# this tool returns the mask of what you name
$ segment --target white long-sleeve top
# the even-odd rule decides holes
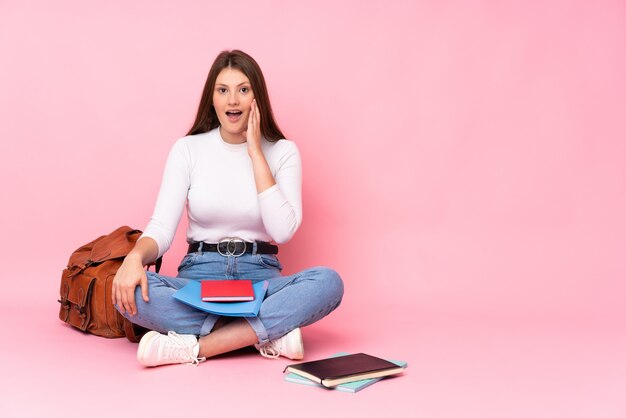
[[[181,138],[172,147],[165,166],[162,182],[153,215],[141,238],[150,236],[157,242],[160,257],[169,249],[186,203],[188,216],[187,242],[215,243],[225,238],[237,237],[247,241],[273,241],[280,244],[290,240],[302,222],[301,183],[302,179],[301,160],[296,144],[285,139],[272,143],[262,139],[262,149],[277,184],[257,194],[251,159],[247,151],[247,144],[230,144],[224,141],[217,128],[209,132]]]

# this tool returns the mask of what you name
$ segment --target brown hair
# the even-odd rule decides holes
[[[275,122],[264,77],[258,64],[251,56],[239,50],[226,51],[221,52],[216,58],[208,74],[195,120],[187,135],[192,135],[207,132],[220,126],[212,101],[217,76],[224,68],[234,68],[240,71],[249,79],[260,113],[260,128],[262,136],[271,142],[275,142],[285,137]]]

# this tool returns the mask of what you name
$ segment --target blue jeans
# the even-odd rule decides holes
[[[191,280],[210,279],[237,279],[268,280],[270,285],[257,317],[246,318],[258,337],[259,344],[263,345],[284,335],[296,328],[312,324],[330,313],[340,304],[343,294],[343,283],[340,277],[334,270],[324,267],[314,267],[289,276],[281,276],[282,266],[276,256],[261,254],[245,254],[239,257],[221,255],[215,252],[195,252],[186,255],[179,266],[177,278],[168,277],[148,271],[147,276],[148,280],[149,302],[144,302],[138,285],[135,295],[137,314],[133,316],[125,315],[130,321],[143,327],[163,333],[174,331],[181,334],[206,335],[210,333],[220,316],[201,311],[186,305],[171,296]]]

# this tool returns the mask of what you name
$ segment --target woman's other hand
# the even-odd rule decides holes
[[[261,141],[260,114],[255,98],[251,104],[250,112],[248,118],[248,122],[247,129],[245,133],[247,142],[247,146],[248,152],[251,158],[262,154]]]

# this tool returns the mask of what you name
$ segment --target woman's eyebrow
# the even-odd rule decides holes
[[[246,81],[242,82],[238,84],[237,83],[237,87],[242,86],[240,85],[250,84],[250,82],[249,81]],[[220,86],[229,87],[227,84],[221,83],[216,83],[216,86]]]

